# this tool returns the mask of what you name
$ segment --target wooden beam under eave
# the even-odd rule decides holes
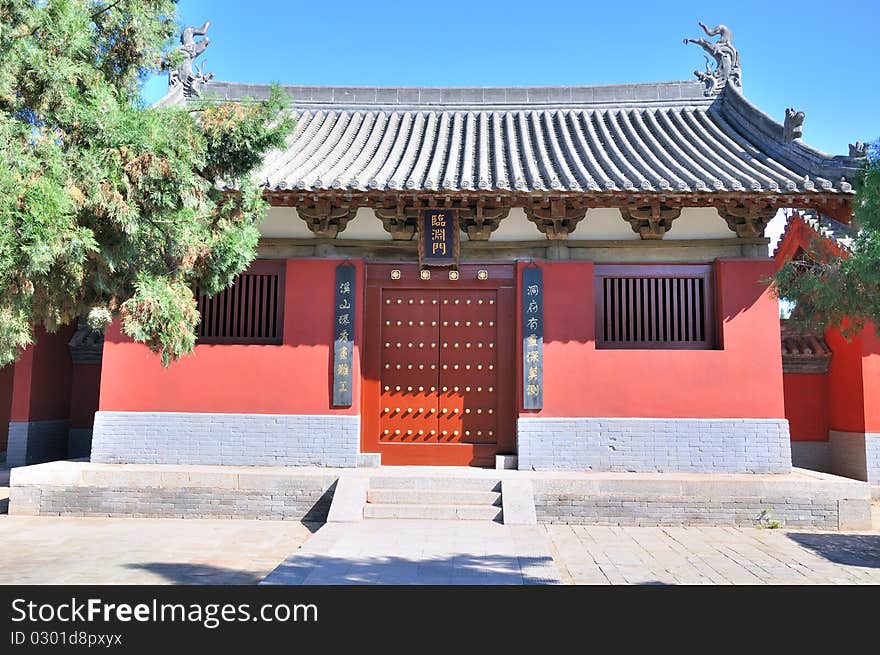
[[[497,190],[472,190],[428,192],[421,190],[390,190],[348,191],[333,190],[307,192],[290,190],[266,190],[262,196],[273,206],[294,206],[328,200],[332,203],[343,203],[359,207],[392,207],[398,204],[409,206],[453,206],[457,203],[466,206],[482,200],[495,206],[520,207],[533,206],[537,202],[546,207],[560,200],[580,208],[618,208],[633,205],[647,205],[657,201],[665,204],[686,207],[719,207],[734,202],[741,204],[761,204],[778,209],[786,208],[841,212],[842,208],[851,209],[854,196],[849,194],[821,192],[809,193],[745,193],[741,191],[721,192],[695,192],[691,193],[608,191],[578,192],[528,192]]]

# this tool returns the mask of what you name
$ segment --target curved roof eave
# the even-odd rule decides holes
[[[257,176],[269,191],[424,191],[575,192],[622,191],[680,193],[711,192],[852,194],[851,181],[864,161],[853,157],[827,155],[796,139],[785,141],[785,127],[749,102],[740,91],[728,84],[717,96],[706,96],[704,85],[697,80],[600,86],[511,87],[369,87],[283,86],[299,123],[286,148],[269,154]],[[203,88],[203,98],[185,98],[184,102],[259,100],[268,96],[271,86],[209,81]],[[460,154],[452,156],[448,149],[457,147]]]

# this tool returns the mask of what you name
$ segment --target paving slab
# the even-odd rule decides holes
[[[562,580],[575,584],[880,584],[880,531],[849,533],[725,527],[680,527],[658,528],[544,525]]]
[[[0,584],[255,584],[274,568],[294,549],[308,538],[314,528],[295,521],[200,520],[42,517],[0,516],[0,550],[3,554],[0,566]]]
[[[558,584],[562,581],[550,550],[550,540],[541,526],[507,526],[490,522],[406,520],[377,520],[354,523],[324,525],[313,537],[263,580],[263,584],[287,585],[335,584],[340,585],[367,584],[426,585],[472,584],[499,585]]]
[[[568,525],[508,526],[487,522],[398,520],[327,524],[310,537],[316,527],[290,521],[196,520],[0,516],[1,584],[254,584],[266,578],[270,584],[396,584],[401,585],[500,584],[880,584],[880,532],[839,532],[721,527],[633,527]]]

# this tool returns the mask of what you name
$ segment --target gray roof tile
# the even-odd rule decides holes
[[[800,142],[784,143],[781,125],[749,103],[738,91],[729,88],[716,98],[705,98],[700,82],[682,82],[586,87],[459,88],[287,87],[298,124],[285,149],[268,154],[259,175],[268,189],[414,190],[599,191],[603,190],[797,192],[852,192],[849,182],[861,162],[847,157],[825,155]],[[205,87],[205,97],[236,99],[264,96],[266,88],[213,81]]]

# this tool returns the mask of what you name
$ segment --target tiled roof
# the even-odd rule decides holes
[[[841,223],[832,218],[814,211],[803,211],[800,216],[804,222],[820,235],[832,240],[847,250],[852,247],[854,236],[854,231],[851,226]]]
[[[798,333],[786,325],[784,320],[781,327],[781,341],[783,365],[784,371],[788,373],[826,373],[833,353],[822,336]]]
[[[795,212],[791,212],[786,218],[785,228],[777,243],[774,257],[782,247],[794,220],[798,218],[819,235],[832,241],[846,251],[851,250],[856,234],[852,226],[840,222],[830,217],[813,210],[799,210]]]
[[[684,82],[587,87],[435,88],[286,87],[298,124],[285,149],[269,154],[257,176],[269,190],[477,190],[519,192],[550,191],[594,191],[802,193],[851,193],[850,179],[860,162],[847,157],[832,157],[783,136],[783,126],[755,108],[732,86],[716,97],[706,97],[701,82]],[[209,82],[202,97],[235,100],[264,97],[269,87]]]

